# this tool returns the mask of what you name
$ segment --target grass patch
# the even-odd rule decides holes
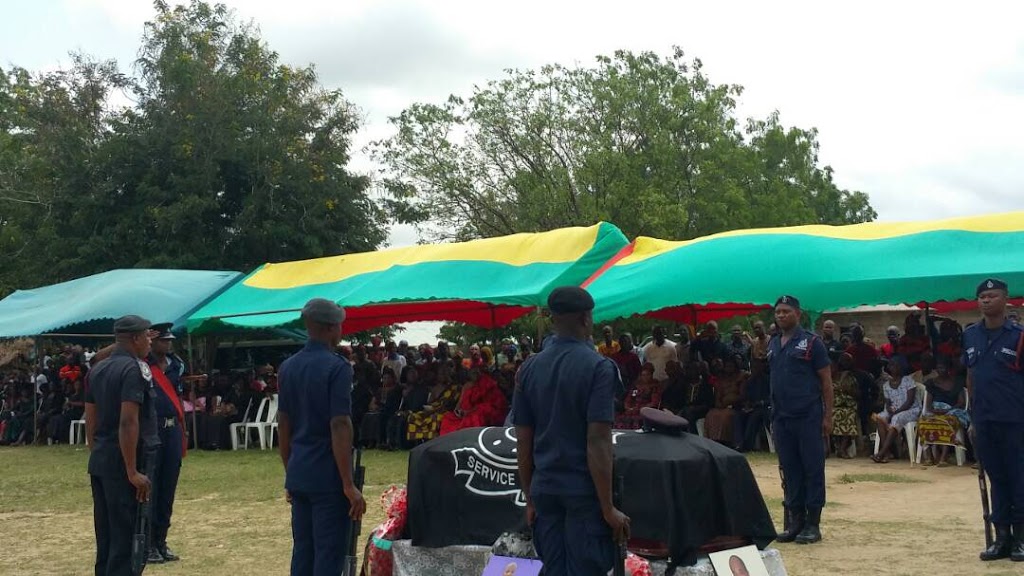
[[[211,451],[190,451],[182,466],[169,541],[184,561],[159,567],[161,576],[240,574],[287,574],[291,546],[289,509],[284,500],[284,468],[276,451]],[[5,541],[31,541],[38,544],[20,548],[6,556],[0,574],[83,574],[89,571],[95,548],[92,524],[92,497],[87,469],[88,451],[81,446],[0,447],[0,469],[5,473],[0,488],[0,531]],[[368,505],[362,528],[363,538],[385,518],[378,498],[389,485],[406,483],[408,452],[365,451],[362,459],[367,471],[363,493]]]
[[[844,474],[839,477],[837,481],[840,484],[852,484],[860,482],[891,483],[903,484],[922,483],[925,481],[897,474],[885,473],[876,473],[874,474]]]

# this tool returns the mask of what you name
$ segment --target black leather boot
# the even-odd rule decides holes
[[[1010,557],[1011,547],[1011,533],[1009,525],[995,525],[995,538],[991,546],[978,555],[982,561],[990,561],[1002,559]]]
[[[808,509],[805,523],[801,532],[795,537],[795,542],[799,544],[809,544],[819,542],[822,538],[820,527],[821,508],[816,508],[812,509]]]
[[[177,561],[181,558],[168,548],[166,544],[163,544],[158,550],[167,562],[172,562]]]
[[[169,562],[178,561],[179,557],[167,547],[166,541],[167,535],[167,528],[162,529],[157,529],[154,534],[155,547],[165,561]]]
[[[1012,542],[1010,552],[1010,559],[1015,562],[1024,562],[1024,524],[1014,524],[1012,530]]]
[[[148,551],[146,562],[146,565],[150,565],[161,564],[165,562],[165,560],[161,553],[155,547],[151,547]]]
[[[786,508],[784,518],[784,530],[778,534],[776,541],[782,543],[789,543],[794,541],[799,533],[804,529],[805,515],[803,509],[799,510]]]

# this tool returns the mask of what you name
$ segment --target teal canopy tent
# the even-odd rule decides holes
[[[57,334],[107,335],[112,333],[114,319],[130,314],[136,314],[157,322],[173,322],[176,330],[181,329],[190,314],[241,278],[240,272],[224,271],[134,269],[119,269],[40,288],[16,291],[0,302],[0,338]]]

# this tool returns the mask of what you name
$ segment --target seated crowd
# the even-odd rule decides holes
[[[885,343],[876,347],[856,323],[840,334],[834,322],[826,320],[819,335],[831,357],[834,394],[834,426],[831,441],[822,448],[842,459],[869,452],[868,442],[877,434],[873,460],[883,464],[899,454],[905,444],[901,439],[915,427],[926,465],[947,466],[953,447],[969,448],[966,373],[961,364],[960,325],[948,318],[934,317],[927,330],[917,312],[906,318],[903,333],[893,325],[887,330]],[[595,349],[616,363],[624,385],[617,396],[615,427],[634,430],[642,427],[641,408],[654,407],[686,417],[691,431],[741,451],[768,449],[771,398],[767,344],[776,326],[753,322],[751,335],[735,325],[724,340],[713,320],[695,335],[684,325],[673,342],[660,326],[638,347],[629,333],[617,334],[605,325]],[[439,436],[466,428],[507,424],[517,370],[538,348],[524,335],[518,343],[505,339],[496,353],[488,346],[472,344],[464,351],[445,342],[413,348],[403,341],[342,346],[339,352],[353,364],[352,412],[359,446],[389,450],[406,449]],[[67,443],[71,422],[82,419],[85,377],[92,352],[69,346],[60,354],[46,354],[37,368],[13,372],[3,379],[0,444]],[[230,449],[232,424],[271,418],[269,409],[260,415],[261,406],[276,399],[277,376],[270,365],[251,370],[228,372],[185,383],[183,401],[189,438],[205,449]],[[33,414],[33,388],[38,402],[38,416]]]
[[[67,443],[72,422],[82,420],[84,412],[84,377],[87,370],[87,364],[93,353],[78,346],[65,346],[60,354],[47,352],[36,364],[25,358],[19,358],[10,365],[0,384],[0,445],[18,446],[26,444]]]

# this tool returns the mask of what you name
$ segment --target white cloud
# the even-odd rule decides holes
[[[366,114],[367,123],[356,142],[356,149],[389,133],[386,118],[418,100],[438,101],[450,93],[468,93],[474,84],[500,77],[504,68],[593,61],[593,56],[621,48],[666,53],[676,44],[704,62],[706,73],[715,81],[742,84],[746,90],[740,102],[742,115],[762,116],[778,108],[785,124],[820,128],[821,162],[832,165],[839,185],[868,192],[882,219],[916,219],[1008,210],[1024,205],[1024,150],[1019,141],[1024,128],[1024,69],[1024,4],[1009,1],[972,4],[945,2],[856,3],[788,2],[671,3],[648,0],[591,2],[526,0],[518,3],[413,0],[332,2],[324,0],[244,0],[230,3],[241,18],[255,20],[269,43],[290,64],[314,63],[325,83],[341,88]],[[17,17],[0,24],[0,52],[11,61],[30,66],[47,66],[75,48],[128,63],[133,59],[143,22],[152,15],[149,3],[135,0],[67,0],[60,8],[46,11],[42,25],[60,33],[19,35]],[[397,227],[391,243],[399,246],[416,240],[408,227]],[[353,160],[353,168],[368,173],[374,166],[359,152]]]

